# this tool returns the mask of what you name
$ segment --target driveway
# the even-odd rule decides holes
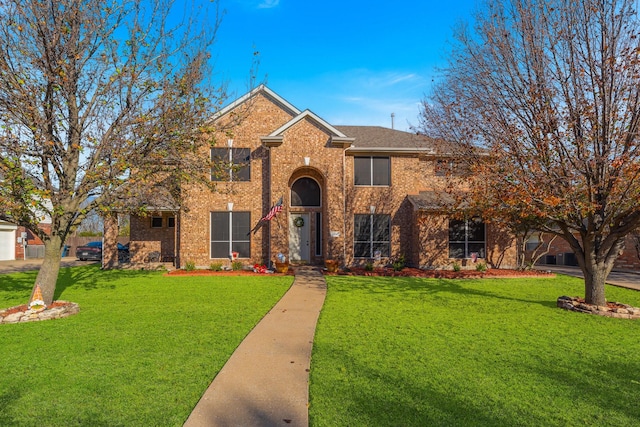
[[[606,283],[612,285],[631,289],[640,290],[640,272],[624,271],[612,271],[608,277]],[[581,278],[584,277],[580,268],[578,267],[550,265],[545,265],[543,266],[537,266],[538,269],[543,270],[548,270],[553,272]]]
[[[43,260],[41,259],[28,259],[26,260],[0,261],[0,274],[12,273],[17,272],[35,270],[39,270]],[[64,257],[61,261],[61,267],[70,267],[74,266],[87,265],[93,263],[90,261],[80,261],[73,257]]]

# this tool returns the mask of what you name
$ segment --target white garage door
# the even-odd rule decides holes
[[[0,260],[15,260],[15,228],[11,226],[4,226],[0,225]]]

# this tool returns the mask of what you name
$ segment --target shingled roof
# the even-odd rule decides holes
[[[378,126],[336,126],[334,127],[346,135],[355,139],[351,149],[390,149],[411,150],[432,152],[436,152],[436,145],[433,139],[420,135],[403,131],[386,128]]]

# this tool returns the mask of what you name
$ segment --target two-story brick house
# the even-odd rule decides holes
[[[228,261],[231,253],[236,252],[239,260],[248,264],[272,262],[280,252],[293,262],[320,264],[330,258],[348,265],[379,259],[382,264],[402,255],[409,265],[424,267],[444,267],[476,255],[494,266],[515,266],[515,245],[512,238],[478,217],[453,219],[444,214],[438,193],[446,183],[438,168],[440,160],[431,139],[401,131],[373,126],[333,126],[307,109],[302,111],[265,86],[260,86],[221,110],[212,120],[220,124],[238,120],[232,129],[216,135],[216,144],[209,154],[216,159],[225,159],[230,166],[212,173],[212,179],[218,180],[216,192],[197,186],[183,189],[187,194],[183,206],[150,207],[155,213],[152,217],[131,218],[131,248],[134,261],[141,261],[151,252],[159,252],[164,259],[174,259],[179,267],[190,261],[204,268],[215,262]],[[269,221],[259,222],[281,198],[283,208]]]

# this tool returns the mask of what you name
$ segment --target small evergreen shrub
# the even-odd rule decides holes
[[[476,264],[476,270],[481,272],[485,272],[487,270],[487,266],[486,263],[482,262],[480,262]]]
[[[453,266],[453,270],[457,272],[461,271],[461,266],[458,262],[454,262],[452,268]]]
[[[187,261],[185,264],[185,270],[188,271],[192,271],[196,269],[195,262],[193,261]]]
[[[210,264],[209,269],[212,271],[222,271],[222,268],[223,264],[219,262],[215,262]]]
[[[372,262],[367,262],[364,267],[365,271],[373,271],[374,267]]]
[[[233,271],[237,271],[242,270],[243,266],[243,263],[240,261],[233,261],[231,267]]]
[[[405,255],[401,255],[393,262],[392,266],[395,271],[400,271],[404,269],[406,265]]]

